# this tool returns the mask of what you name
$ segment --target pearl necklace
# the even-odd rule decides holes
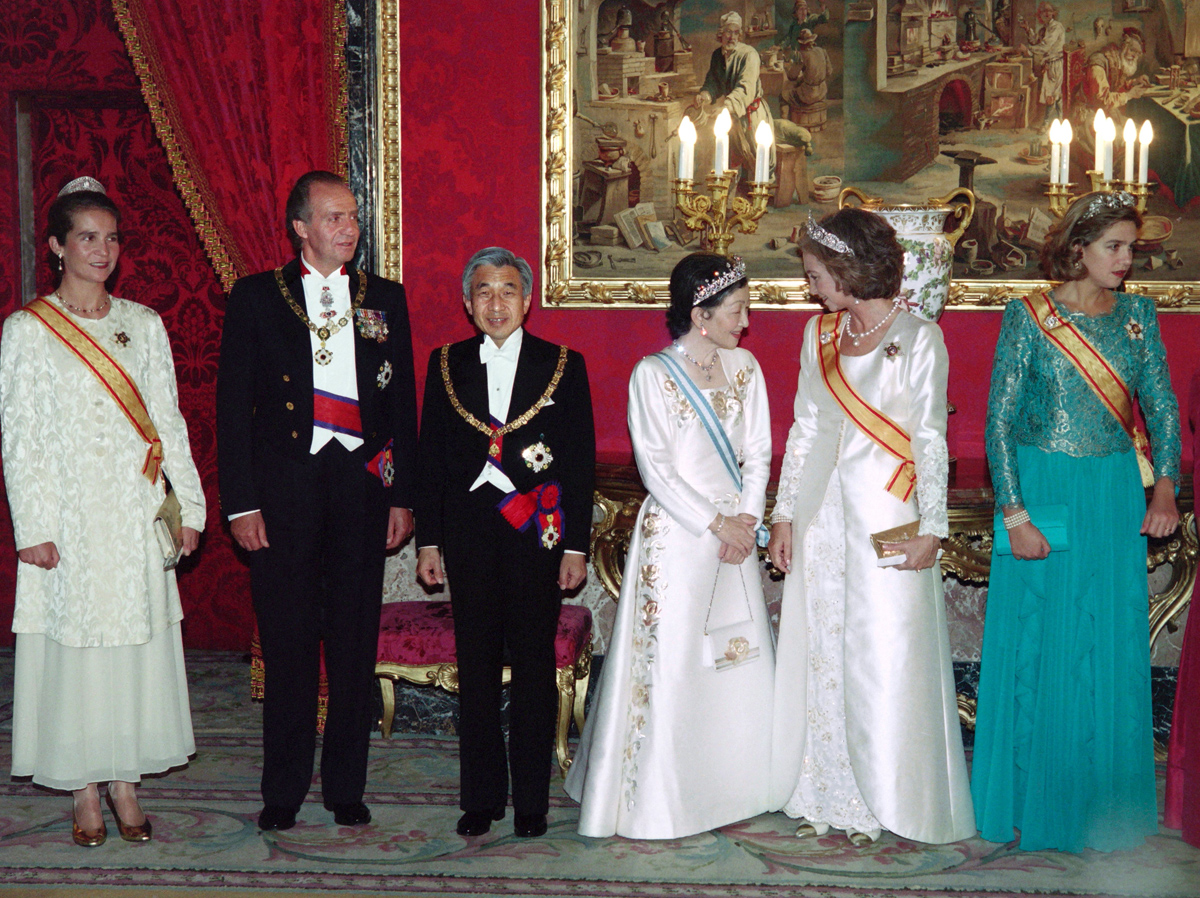
[[[874,326],[860,333],[854,333],[850,326],[851,318],[848,313],[843,324],[843,333],[847,335],[856,347],[861,340],[883,327],[892,317],[900,307],[901,300],[898,295],[893,302],[892,308],[884,318]]]
[[[677,342],[672,344],[674,348],[688,360],[702,371],[705,377],[706,381],[711,382],[712,378],[712,370],[715,366],[718,360],[717,348],[713,350],[713,354],[711,359],[707,365],[702,364],[694,358],[683,349],[682,345]]]
[[[104,302],[96,308],[92,309],[86,309],[77,307],[66,300],[56,291],[52,296],[68,309],[78,314],[86,317],[93,314],[99,315],[106,311],[111,302],[111,296],[106,295]]]

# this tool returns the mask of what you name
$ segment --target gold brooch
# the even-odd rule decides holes
[[[901,354],[901,348],[897,341],[893,341],[884,347],[884,354],[886,359],[893,361]]]
[[[130,341],[129,336],[123,331],[119,331],[114,334],[114,339],[116,343],[123,347],[127,345]]]
[[[1127,333],[1132,340],[1144,340],[1144,330],[1142,326],[1131,317],[1125,327]]]

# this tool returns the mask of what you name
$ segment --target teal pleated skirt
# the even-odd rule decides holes
[[[1066,504],[1070,548],[1033,562],[993,554],[985,620],[972,770],[972,794],[983,839],[1009,843],[1018,829],[1021,849],[1079,852],[1085,848],[1107,851],[1133,848],[1157,830],[1148,633],[1147,544],[1139,532],[1147,508],[1134,453],[1077,458],[1020,446],[1016,455],[1025,505]]]

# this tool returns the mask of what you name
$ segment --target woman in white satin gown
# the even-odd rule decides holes
[[[940,844],[975,835],[975,826],[960,730],[938,558],[940,538],[947,536],[946,352],[940,328],[903,311],[899,297],[904,252],[884,219],[859,209],[843,209],[817,224],[811,218],[800,245],[811,292],[830,312],[810,319],[804,333],[794,421],[786,444],[769,549],[773,563],[786,573],[778,645],[771,780],[773,806],[802,821],[796,836],[822,835],[832,828],[844,830],[855,845],[868,845],[886,829],[904,838]],[[915,536],[889,546],[905,556],[898,566],[879,567],[869,534],[920,521]]]
[[[630,379],[628,422],[639,471],[648,490],[630,544],[617,614],[594,703],[566,781],[566,791],[581,804],[579,830],[582,835],[659,839],[681,838],[770,811],[768,773],[774,668],[771,632],[762,590],[754,533],[762,520],[771,456],[769,409],[762,373],[753,355],[737,346],[748,321],[749,290],[740,259],[698,252],[679,262],[671,276],[668,327],[675,342],[667,350],[640,360]],[[727,436],[729,468],[704,424],[705,408],[697,409],[685,394],[698,388],[712,424]],[[714,664],[715,653],[736,646],[749,650],[739,655],[735,649]]]

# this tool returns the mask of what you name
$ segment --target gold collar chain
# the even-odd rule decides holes
[[[450,343],[441,347],[440,366],[443,382],[451,405],[467,423],[488,437],[490,441],[489,452],[494,457],[499,455],[499,447],[501,438],[527,424],[550,400],[562,377],[569,352],[567,345],[560,346],[556,369],[547,387],[539,399],[519,417],[498,428],[494,428],[480,421],[462,406],[453,387],[449,374],[448,357]]]
[[[355,312],[361,305],[365,297],[367,278],[362,270],[356,269],[359,280],[357,294],[346,313],[331,325],[319,327],[313,323],[303,308],[298,304],[289,291],[282,274],[282,268],[276,268],[275,273],[276,281],[283,296],[289,305],[311,332],[317,335],[321,346],[314,352],[314,361],[319,365],[326,366],[332,361],[332,352],[325,347],[325,342],[337,333],[351,321]]]

